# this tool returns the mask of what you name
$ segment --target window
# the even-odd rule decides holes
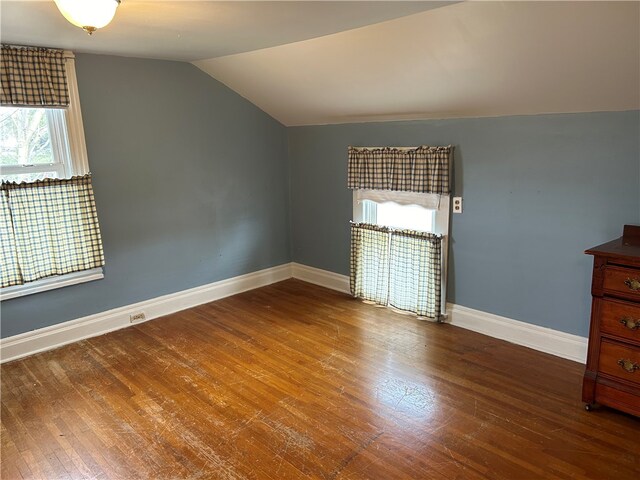
[[[445,293],[449,215],[449,201],[453,146],[421,146],[415,147],[348,147],[347,187],[353,190],[353,221],[351,225],[350,292],[356,297],[439,320],[445,315],[446,297]]]
[[[385,226],[398,229],[408,229],[429,232],[433,233],[435,222],[435,210],[431,209],[427,209],[419,205],[402,205],[392,202],[377,203],[371,200],[363,200],[363,221],[367,223]]]
[[[67,139],[68,135],[66,127],[65,111],[61,109],[6,107],[2,106],[0,110],[0,167],[2,171],[2,179],[8,181],[27,182],[49,178],[66,178],[71,176],[71,164]]]
[[[441,195],[404,192],[368,190],[354,190],[353,197],[353,221],[362,222],[398,229],[408,229],[432,233],[446,236],[448,232],[449,218],[449,195]]]
[[[10,106],[0,106],[0,180],[10,182],[31,182],[48,178],[68,178],[87,174],[89,172],[73,54],[65,52],[64,68],[66,75],[69,97],[69,106],[65,108],[49,108]],[[8,299],[96,279],[103,278],[102,268],[91,269],[60,275],[55,275],[23,284],[5,287],[0,290],[2,300]]]
[[[356,189],[353,192],[353,221],[403,230],[413,230],[442,235],[441,299],[446,299],[449,227],[450,195],[429,194],[409,192]],[[446,303],[443,300],[441,310],[443,316],[446,312]]]
[[[82,175],[89,172],[73,55],[68,52],[65,63],[69,93],[69,108],[34,108],[11,106],[0,106],[0,179],[6,181],[28,182],[48,178],[69,178],[75,175]]]

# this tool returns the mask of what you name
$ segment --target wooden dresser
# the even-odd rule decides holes
[[[588,411],[596,403],[612,407],[640,417],[640,226],[626,225],[624,229],[623,237],[587,250],[586,253],[594,256],[592,284],[592,305],[587,364],[583,382],[582,398]]]

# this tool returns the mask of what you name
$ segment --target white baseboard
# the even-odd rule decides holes
[[[447,304],[447,312],[448,316],[446,323],[537,350],[582,363],[586,362],[588,339],[583,337],[531,324],[454,304]],[[349,277],[320,269],[299,264],[293,262],[292,267],[293,277],[322,286],[343,292],[349,292]]]
[[[232,295],[278,282],[292,277],[341,292],[349,292],[349,277],[344,275],[296,263],[289,263],[145,301],[10,337],[0,340],[0,364],[67,344],[130,326],[129,316],[143,311],[146,321],[188,308],[220,299]],[[448,323],[520,345],[582,363],[586,362],[587,339],[582,337],[453,304],[447,304]]]
[[[92,337],[133,325],[130,321],[130,315],[142,312],[146,321],[176,312],[181,310],[291,278],[291,263],[270,268],[220,281],[129,305],[55,325],[28,332],[0,340],[0,363],[3,363],[84,339]]]
[[[454,304],[447,304],[448,319],[447,323],[523,346],[581,363],[586,363],[588,339],[583,337],[548,328],[539,326]]]
[[[344,275],[339,274],[293,262],[292,265],[292,277],[298,279],[317,285],[342,292],[350,293],[350,288],[349,277]]]

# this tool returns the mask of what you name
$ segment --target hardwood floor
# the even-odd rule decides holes
[[[136,478],[163,479],[442,479],[637,479],[640,468],[640,419],[610,410],[585,411],[580,401],[582,365],[447,325],[432,324],[359,302],[345,295],[294,280],[289,280],[14,362],[2,365],[2,479]]]

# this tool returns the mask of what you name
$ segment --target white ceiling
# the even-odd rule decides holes
[[[199,67],[248,99],[286,125],[301,125],[363,121],[573,112],[627,110],[640,108],[640,4],[636,2],[464,2],[337,34],[253,52],[194,62]]]
[[[52,2],[2,0],[0,12],[0,37],[4,43],[42,45],[86,52],[191,61],[286,125],[298,125],[386,120],[574,112],[640,109],[640,2],[235,2],[145,1],[124,0],[111,24],[90,37],[63,19]]]
[[[189,61],[255,50],[322,36],[411,14],[451,3],[444,1],[385,1],[320,1],[306,2],[282,1],[278,2],[252,1],[153,1],[123,0],[112,23],[90,37],[64,19],[52,0],[44,1],[25,0],[17,1],[1,0],[0,35],[3,43],[38,45],[69,49],[79,52],[104,53],[127,56]]]

